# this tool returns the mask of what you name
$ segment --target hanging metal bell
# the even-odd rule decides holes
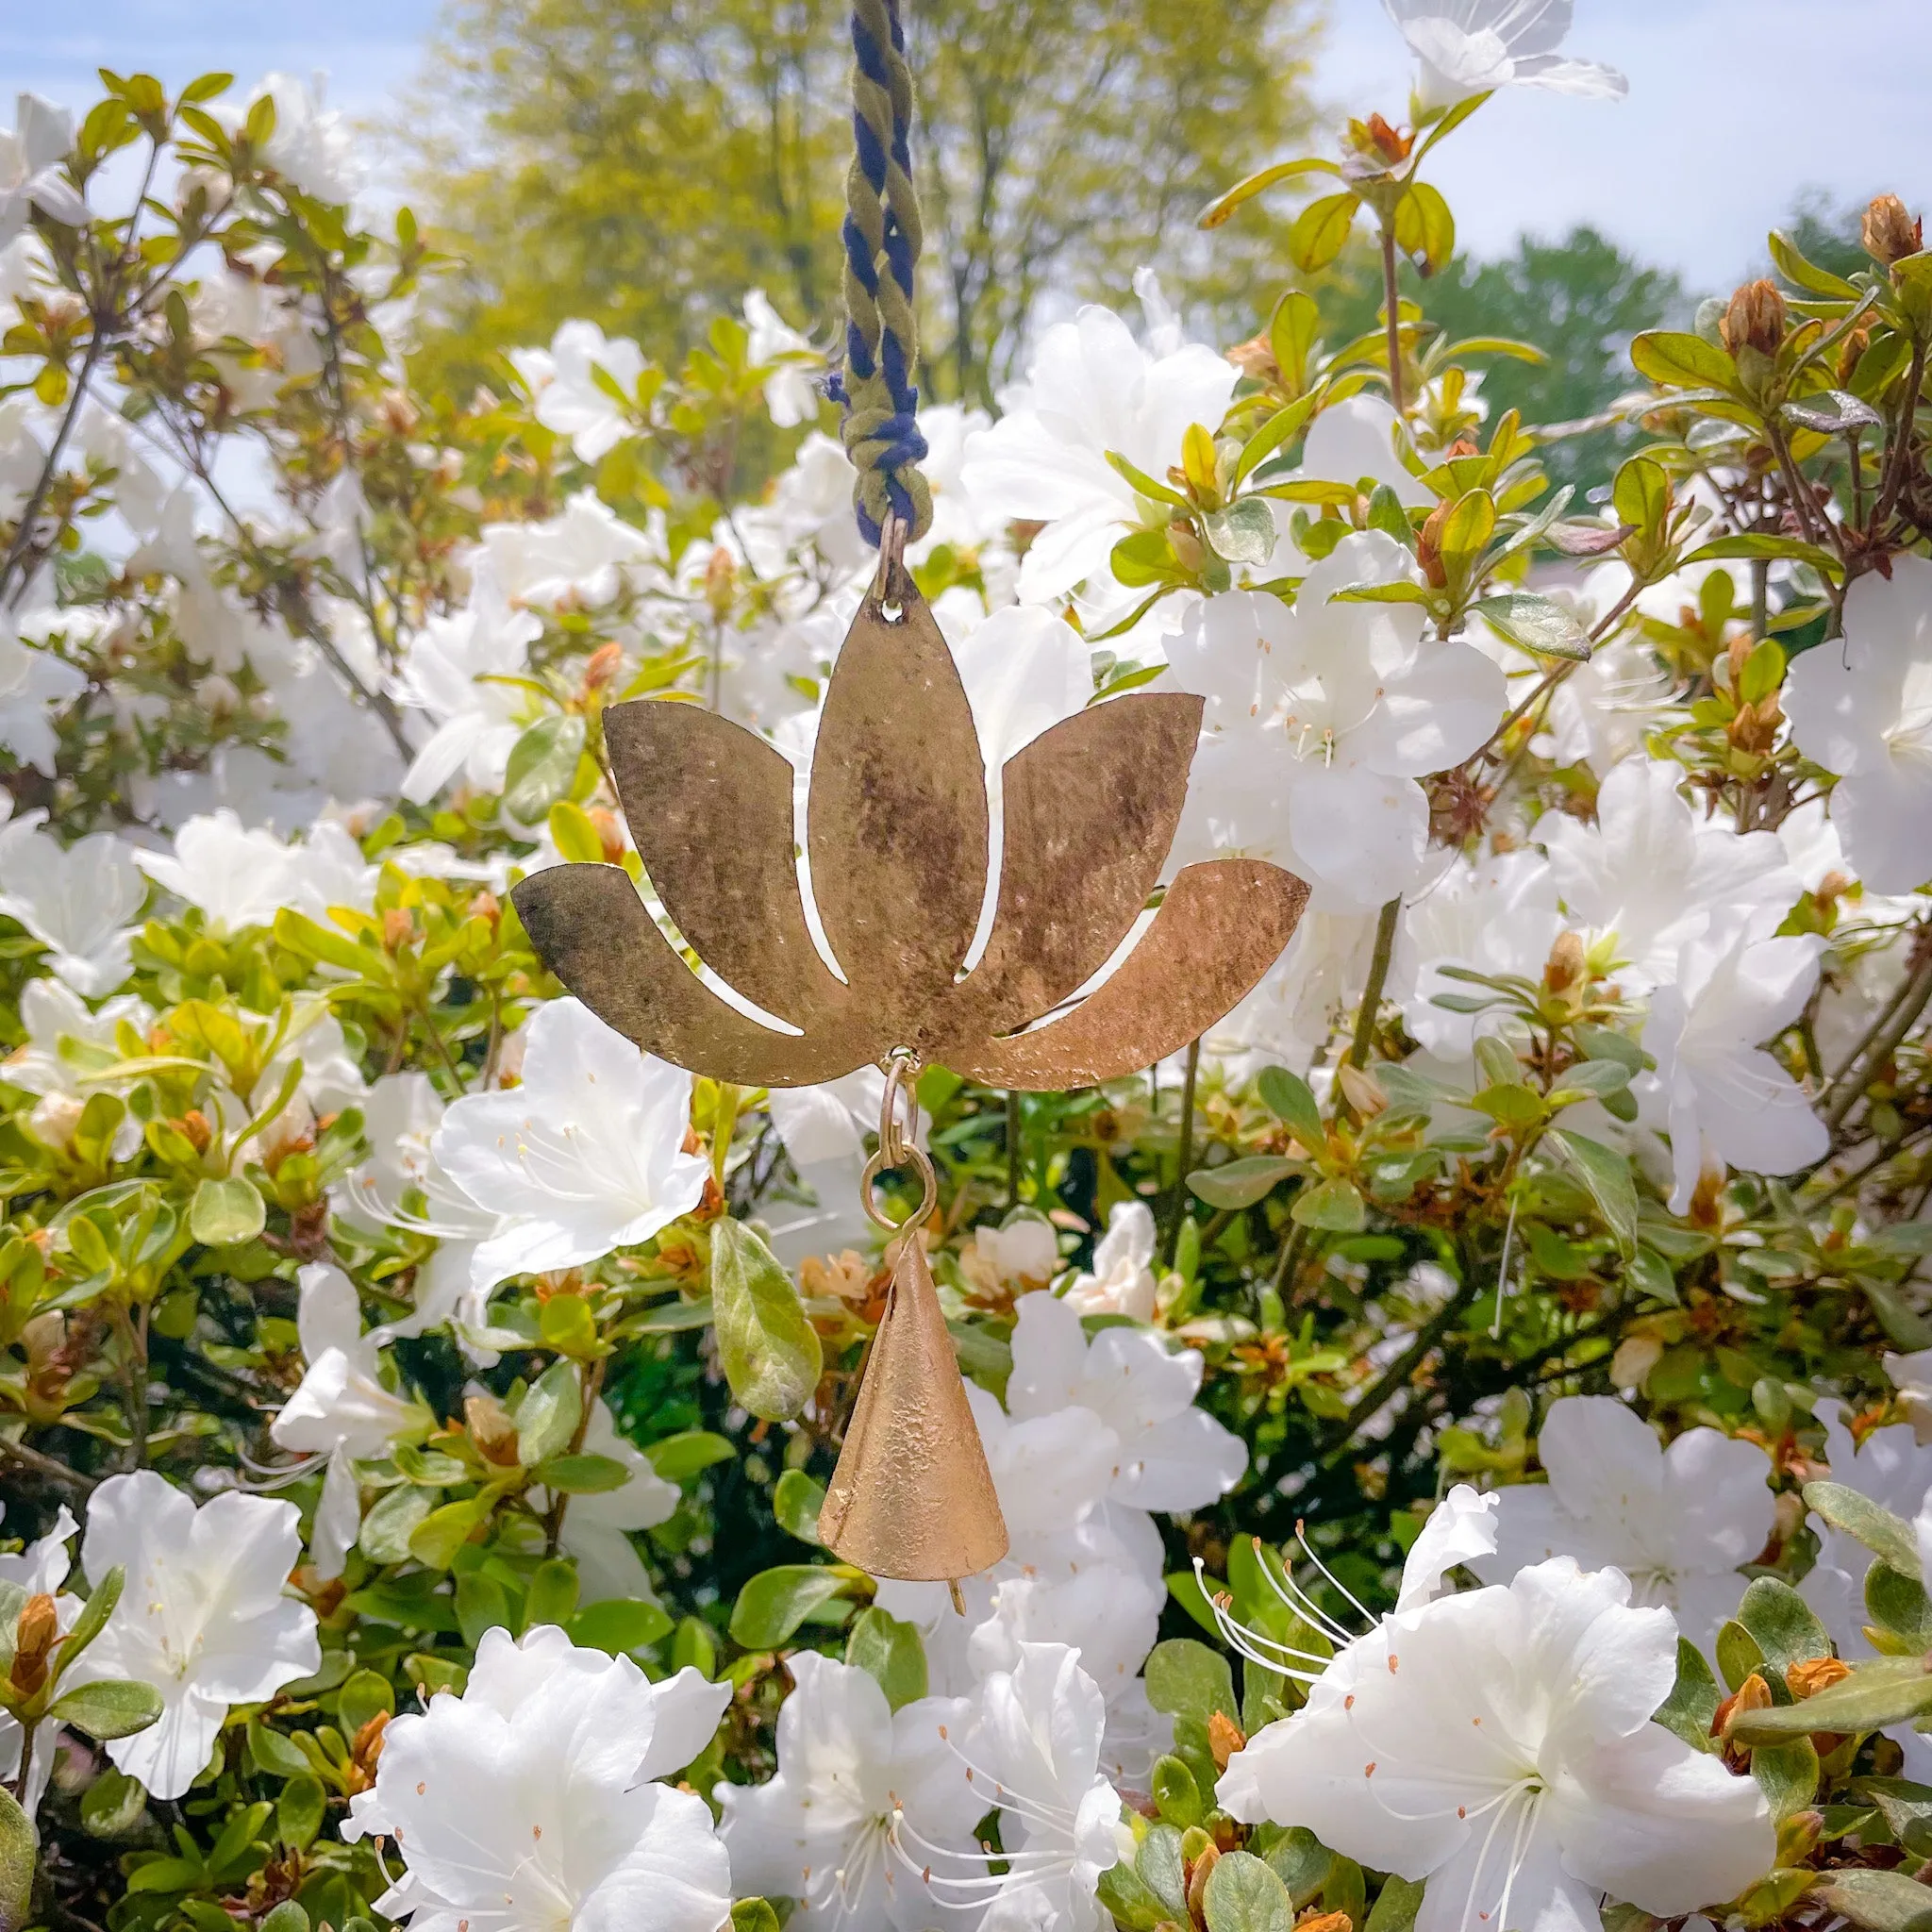
[[[1008,1554],[1008,1533],[923,1246],[910,1232],[900,1242],[882,1320],[874,1337],[838,1464],[818,1521],[821,1540],[837,1556],[876,1576],[923,1581],[954,1581],[986,1570]]]

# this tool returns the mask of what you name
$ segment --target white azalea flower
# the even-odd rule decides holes
[[[115,991],[131,972],[129,942],[147,888],[127,843],[108,833],[94,833],[63,849],[55,839],[23,820],[0,832],[1,911],[12,918],[51,950],[47,967],[77,993],[93,998]]]
[[[1657,1066],[1632,1082],[1644,1124],[1669,1131],[1673,1162],[1672,1212],[1685,1212],[1704,1169],[1730,1165],[1767,1174],[1787,1174],[1825,1157],[1831,1137],[1800,1087],[1761,1045],[1798,1019],[1817,981],[1823,941],[1813,937],[1778,937],[1753,941],[1745,929],[1722,945],[1694,940],[1681,949],[1673,981],[1653,993],[1641,1041]]]
[[[71,227],[83,225],[91,218],[84,199],[61,174],[61,164],[74,150],[75,131],[73,114],[38,95],[23,90],[18,95],[13,131],[0,133],[0,246],[10,242],[25,226],[31,208]]]
[[[825,361],[806,337],[787,325],[760,288],[747,291],[742,306],[742,318],[748,333],[747,360],[753,368],[771,366],[761,391],[774,425],[786,429],[816,421],[822,397],[819,382]],[[921,428],[925,429],[927,411],[921,418]]]
[[[767,1100],[768,1114],[802,1185],[814,1199],[810,1208],[772,1200],[767,1210],[774,1253],[790,1268],[808,1255],[823,1255],[870,1243],[872,1229],[859,1196],[867,1133],[876,1131],[884,1098],[885,1077],[875,1067],[866,1067],[831,1081],[805,1087],[771,1089]]]
[[[1155,1758],[1173,1744],[1172,1720],[1152,1708],[1139,1674],[1156,1641],[1168,1592],[1159,1573],[1103,1558],[1084,1562],[1070,1574],[1050,1576],[1027,1570],[997,1576],[987,1617],[973,1625],[966,1645],[967,1662],[979,1678],[1019,1668],[1024,1645],[1049,1643],[1071,1647],[1102,1693],[1108,1714],[1099,1766],[1117,1788],[1148,1790]]]
[[[1539,1455],[1550,1478],[1548,1485],[1512,1485],[1495,1492],[1498,1509],[1496,1552],[1469,1564],[1485,1582],[1507,1583],[1520,1570],[1556,1556],[1573,1557],[1587,1569],[1617,1568],[1629,1578],[1634,1602],[1669,1608],[1686,1637],[1707,1650],[1723,1622],[1735,1615],[1745,1585],[1737,1566],[1755,1558],[1772,1532],[1774,1513],[1768,1457],[1756,1444],[1704,1426],[1683,1432],[1665,1449],[1651,1427],[1615,1397],[1564,1397],[1552,1404],[1539,1439]]]
[[[1932,1348],[1907,1354],[1887,1352],[1883,1358],[1884,1371],[1897,1391],[1898,1410],[1912,1426],[1920,1444],[1932,1444]]]
[[[1932,878],[1932,560],[1907,552],[1892,558],[1889,576],[1874,572],[1857,578],[1846,594],[1842,636],[1800,654],[1789,668],[1781,702],[1799,750],[1840,778],[1831,794],[1831,812],[1852,866],[1872,891],[1908,894]]]
[[[539,523],[497,523],[484,525],[479,536],[480,556],[502,594],[512,603],[539,611],[572,606],[594,608],[611,603],[625,586],[663,585],[661,539],[625,522],[589,490],[573,494],[558,517]]]
[[[1563,924],[1550,866],[1539,852],[1522,849],[1470,860],[1460,858],[1405,907],[1398,944],[1404,958],[1394,976],[1407,991],[1403,1008],[1406,1026],[1425,1050],[1445,1058],[1464,1058],[1472,1051],[1479,1016],[1456,1012],[1433,1003],[1436,995],[1468,993],[1474,989],[1443,975],[1443,967],[1455,966],[1490,974],[1539,978]]]
[[[1614,936],[1616,952],[1649,985],[1671,976],[1685,942],[1704,936],[1769,938],[1802,894],[1802,885],[1774,833],[1740,834],[1720,822],[1700,818],[1677,790],[1683,773],[1675,765],[1637,756],[1612,769],[1599,791],[1595,826],[1553,812],[1539,823],[1536,832],[1546,847],[1558,893],[1573,916],[1595,939]]]
[[[353,198],[362,179],[354,133],[341,112],[325,109],[320,80],[311,86],[290,75],[275,72],[267,75],[238,108],[218,102],[212,111],[237,133],[245,125],[247,112],[260,98],[274,101],[275,126],[262,153],[268,164],[303,192],[326,203],[346,204]]]
[[[986,1293],[1042,1288],[1060,1270],[1058,1234],[1051,1223],[1034,1213],[1022,1213],[1002,1226],[981,1225],[972,1230],[971,1243],[960,1252],[960,1267],[970,1281]]]
[[[320,1261],[301,1268],[297,1324],[306,1368],[303,1379],[271,1425],[271,1439],[281,1448],[327,1459],[310,1538],[310,1553],[317,1574],[325,1579],[339,1576],[361,1526],[361,1503],[355,1461],[386,1457],[396,1438],[427,1420],[417,1405],[393,1393],[379,1378],[382,1331],[362,1332],[358,1291],[340,1268]]]
[[[638,1051],[574,998],[543,1006],[531,1022],[521,1087],[508,1092],[469,1095],[450,1105],[431,1141],[436,1161],[479,1208],[503,1214],[509,1225],[478,1244],[472,1258],[472,1287],[478,1294],[515,1275],[575,1267],[644,1241],[698,1205],[710,1166],[702,1156],[682,1151],[690,1122],[691,1075]]]
[[[1092,1271],[1075,1274],[1062,1299],[1077,1315],[1124,1315],[1138,1322],[1150,1322],[1154,1316],[1157,1284],[1154,1269],[1158,1235],[1152,1210],[1143,1200],[1117,1202],[1110,1211],[1106,1230],[1095,1246]]]
[[[433,1139],[446,1109],[426,1074],[411,1072],[378,1077],[361,1103],[371,1159],[349,1177],[345,1213],[371,1224],[434,1236],[439,1245],[416,1274],[413,1315],[388,1326],[390,1336],[415,1336],[453,1319],[469,1291],[475,1246],[504,1231],[504,1215],[476,1204],[443,1170],[433,1152]],[[488,1324],[481,1301],[464,1311],[458,1337],[474,1356],[477,1349],[473,1330]]]
[[[1108,574],[1111,547],[1144,516],[1132,486],[1106,459],[1111,451],[1158,479],[1179,460],[1184,434],[1193,423],[1216,429],[1226,410],[1239,373],[1206,345],[1191,343],[1158,358],[1141,346],[1119,316],[1101,307],[1087,307],[1073,320],[1046,330],[1024,380],[1003,394],[1001,420],[968,440],[963,473],[964,487],[993,514],[1045,524],[1021,564],[1020,594],[1028,603],[1049,602],[1090,577]]]
[[[1078,1312],[1064,1300],[1038,1292],[1022,1295],[1016,1305],[1007,1412],[1020,1425],[1079,1407],[1097,1415],[1120,1443],[1108,1496],[1114,1502],[1154,1510],[1185,1510],[1209,1506],[1230,1491],[1247,1470],[1246,1445],[1195,1403],[1205,1367],[1201,1354],[1187,1347],[1171,1352],[1166,1340],[1149,1330],[1109,1327],[1087,1341]]]
[[[1403,463],[1396,452],[1397,413],[1385,399],[1359,393],[1322,410],[1309,426],[1304,441],[1302,459],[1293,475],[1299,479],[1357,485],[1364,480],[1390,487],[1406,508],[1432,508],[1437,501],[1431,491]]]
[[[44,1594],[54,1599],[57,1630],[65,1635],[83,1608],[82,1599],[61,1589],[72,1568],[68,1545],[79,1526],[66,1506],[61,1505],[50,1530],[16,1554],[0,1554],[0,1582],[17,1587],[30,1597]],[[60,1732],[58,1726],[44,1724],[37,1730],[32,1762],[21,1801],[29,1817],[33,1816],[51,1774]],[[0,1711],[0,1778],[11,1785],[19,1774],[24,1729],[17,1718]]]
[[[0,614],[0,744],[21,764],[52,775],[59,745],[53,720],[58,709],[86,688],[86,675],[52,651],[25,641],[21,634],[25,609]],[[0,404],[0,504],[11,493],[5,469],[6,413],[10,405]],[[44,572],[26,590],[23,604],[34,608],[46,593]],[[33,459],[36,475],[40,461],[37,452]]]
[[[1372,531],[1344,538],[1331,556],[1309,569],[1291,609],[1271,593],[1238,592],[1208,598],[1195,608],[1170,654],[1176,683],[1208,697],[1203,745],[1194,764],[1182,839],[1191,854],[1232,850],[1275,860],[1321,888],[1331,906],[1376,907],[1417,882],[1427,835],[1428,803],[1419,778],[1455,764],[1485,744],[1504,712],[1504,680],[1499,668],[1471,644],[1427,639],[1416,606],[1329,601],[1343,589],[1415,578],[1413,559],[1391,537]]]
[[[488,793],[502,791],[511,750],[533,715],[534,695],[527,686],[529,646],[541,635],[542,624],[531,611],[510,609],[485,575],[464,610],[427,619],[415,635],[393,689],[398,703],[425,711],[437,727],[417,754],[403,781],[403,796],[415,804],[429,801],[460,772],[470,785]]]
[[[1476,1924],[1538,1932],[1579,1932],[1597,1924],[1600,1893],[1668,1918],[1731,1898],[1772,1866],[1776,1845],[1768,1806],[1757,1785],[1649,1721],[1676,1678],[1676,1631],[1666,1609],[1630,1607],[1628,1581],[1615,1570],[1588,1574],[1565,1557],[1520,1572],[1511,1582],[1434,1601],[1410,1617],[1390,1620],[1331,1665],[1295,1715],[1262,1729],[1232,1761],[1218,1787],[1219,1801],[1238,1818],[1305,1825],[1331,1849],[1425,1884],[1417,1932],[1455,1932]]]
[[[298,1512],[291,1504],[228,1491],[200,1506],[151,1470],[108,1478],[91,1495],[82,1549],[82,1567],[93,1584],[117,1565],[126,1573],[125,1591],[102,1633],[74,1667],[76,1681],[128,1677],[154,1685],[162,1698],[162,1715],[152,1727],[105,1746],[114,1764],[158,1799],[180,1798],[205,1767],[230,1706],[266,1700],[286,1684],[316,1672],[322,1659],[313,1610],[283,1595],[283,1584],[302,1555]]]
[[[1624,97],[1629,86],[1624,74],[1605,64],[1562,56],[1557,52],[1572,25],[1572,0],[1384,0],[1386,9],[1418,59],[1417,102],[1424,110],[1447,108],[1474,95],[1512,85],[1534,87],[1581,97]]]
[[[625,338],[607,339],[595,323],[575,319],[559,325],[547,350],[510,350],[509,359],[532,392],[538,422],[568,439],[578,460],[594,464],[634,430],[624,407],[597,379],[598,371],[611,378],[626,396],[633,395],[646,364],[637,342]]]
[[[0,1063],[0,1077],[42,1098],[29,1120],[35,1133],[54,1146],[66,1144],[87,1095],[98,1091],[121,1091],[119,1084],[80,1078],[89,1058],[119,1058],[117,1031],[124,1023],[144,1035],[154,1019],[153,1009],[137,995],[118,995],[92,1011],[63,981],[48,976],[29,980],[21,992],[19,1014],[27,1039]],[[128,1159],[141,1145],[141,1122],[130,1113],[117,1130],[112,1151],[117,1161]],[[74,1048],[96,1050],[93,1056],[75,1055]]]
[[[269,830],[244,827],[234,811],[225,808],[188,820],[175,834],[174,854],[137,852],[134,862],[156,882],[181,900],[203,910],[213,927],[232,933],[253,925],[272,925],[276,910],[290,899],[291,882],[286,845]]]
[[[1921,1445],[1908,1421],[1874,1428],[1858,1442],[1852,1436],[1844,1405],[1833,1397],[1816,1403],[1814,1413],[1824,1425],[1830,1480],[1858,1491],[1892,1513],[1912,1521],[1932,1490],[1932,1450]],[[1825,1626],[1842,1657],[1861,1657],[1874,1654],[1863,1630],[1867,1621],[1863,1584],[1872,1557],[1854,1538],[1815,1517],[1812,1524],[1821,1542],[1818,1560],[1800,1582],[1801,1591]],[[1909,1757],[1917,1757],[1921,1766],[1932,1765],[1932,1741],[1900,1724],[1895,1733]],[[1920,1776],[1919,1768],[1909,1768],[1909,1775]]]
[[[715,1932],[730,1914],[732,1890],[727,1856],[702,1798],[655,1781],[681,1771],[708,1743],[732,1693],[729,1683],[708,1684],[691,1668],[654,1685],[629,1658],[576,1648],[556,1626],[542,1625],[515,1641],[500,1626],[484,1634],[464,1693],[433,1696],[425,1711],[397,1716],[387,1728],[375,1785],[353,1799],[343,1837],[391,1837],[406,1867],[375,1908],[421,1932],[460,1932],[472,1923],[491,1932],[615,1932],[618,1927],[647,1926],[654,1932]]]
[[[741,1894],[795,1898],[801,1905],[790,1922],[803,1932],[874,1932],[884,1924],[920,1932],[950,1910],[923,1879],[926,1866],[974,1852],[974,1828],[990,1803],[966,1775],[946,1736],[964,1737],[972,1710],[966,1699],[924,1697],[891,1710],[876,1680],[864,1671],[807,1650],[787,1659],[794,1686],[779,1709],[776,1735],[777,1773],[761,1786],[719,1783],[713,1793],[724,1809],[720,1834],[730,1856],[733,1886]]]
[[[999,1807],[1005,1875],[980,1875],[989,1855],[932,1856],[934,1895],[961,1906],[988,1900],[980,1932],[1033,1932],[1049,1925],[1060,1932],[1096,1932],[1106,1920],[1095,1896],[1099,1877],[1118,1860],[1119,1795],[1099,1767],[1107,1712],[1101,1693],[1073,1650],[1064,1645],[1022,1643],[1014,1669],[991,1674],[981,1689],[977,1720],[961,1750],[968,1780],[981,1803]]]
[[[567,1502],[559,1540],[564,1553],[575,1559],[578,1572],[580,1603],[589,1604],[613,1598],[655,1600],[649,1574],[628,1535],[667,1522],[678,1507],[681,1491],[658,1474],[647,1457],[619,1432],[608,1404],[600,1397],[591,1407],[582,1444],[582,1453],[605,1457],[624,1465],[627,1479],[613,1490],[572,1495]],[[544,1491],[533,1491],[533,1505],[541,1510],[548,1507]]]

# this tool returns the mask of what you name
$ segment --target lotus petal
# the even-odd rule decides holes
[[[1145,1067],[1191,1042],[1249,992],[1279,957],[1301,916],[1309,891],[1306,882],[1261,860],[1224,859],[1184,868],[1174,880],[1151,926],[1112,976],[1066,1015],[1037,1029],[995,1041],[966,1040],[934,1051],[954,1071],[988,1085],[1035,1091],[1059,1091],[1089,1085]]]
[[[981,755],[968,702],[950,652],[922,598],[911,593],[894,623],[870,596],[856,617],[834,669],[816,741],[807,808],[811,886],[827,939],[859,1005],[881,1034],[880,1051],[919,1043],[908,1030],[927,1022],[940,996],[950,990],[977,925],[988,874],[989,814]]]
[[[549,868],[521,881],[511,898],[538,953],[570,990],[605,1022],[647,1052],[715,1078],[748,1085],[810,1085],[852,1071],[874,1057],[871,1041],[833,1028],[804,1036],[777,1033],[737,1010],[706,987],[657,926],[624,869],[581,861]]]
[[[605,712],[606,740],[619,794],[653,886],[677,929],[710,969],[756,1006],[807,1030],[844,1004],[848,991],[824,964],[807,927],[796,871],[791,762],[758,734],[692,704],[638,699]]]
[[[950,1007],[943,1022],[956,1030],[1000,1034],[1050,1011],[1100,971],[1131,929],[1156,886],[1185,802],[1191,759],[1199,733],[1204,700],[1185,693],[1122,697],[1065,719],[1026,746],[1003,767],[1003,854],[996,922],[984,957],[960,990],[959,1024]]]

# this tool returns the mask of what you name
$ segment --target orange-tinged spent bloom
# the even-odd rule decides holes
[[[1747,346],[1764,355],[1774,355],[1783,340],[1788,320],[1784,296],[1773,281],[1762,277],[1736,290],[1720,325],[1724,343],[1734,356]]]
[[[1889,265],[1924,250],[1923,218],[1914,218],[1898,196],[1887,193],[1874,197],[1864,211],[1861,223],[1861,238],[1866,250],[1876,259]]]

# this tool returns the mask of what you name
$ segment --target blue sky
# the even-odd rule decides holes
[[[1763,231],[1782,215],[1800,188],[1816,183],[1842,199],[1890,188],[1918,208],[1932,200],[1932,122],[1922,94],[1932,62],[1931,0],[1578,0],[1569,51],[1621,66],[1631,78],[1630,99],[1620,105],[1515,92],[1493,101],[1443,150],[1432,175],[1456,208],[1466,246],[1493,253],[1524,228],[1549,233],[1589,219],[1635,250],[1681,269],[1698,289],[1728,286],[1761,252]],[[0,92],[26,86],[77,107],[92,99],[96,65],[153,71],[172,84],[214,66],[246,80],[273,68],[330,75],[330,100],[359,112],[376,112],[415,70],[438,0],[331,0],[301,6],[236,0],[7,0],[0,7]],[[1329,0],[1329,26],[1316,86],[1338,111],[1399,113],[1406,100],[1406,56],[1377,0]]]

